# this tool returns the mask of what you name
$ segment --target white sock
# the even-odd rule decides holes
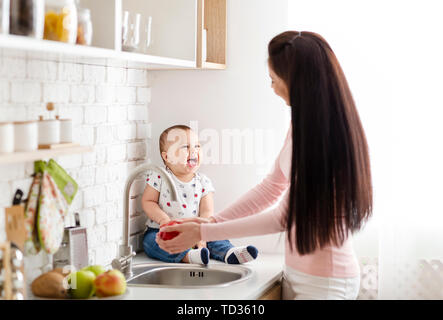
[[[258,251],[255,247],[250,245],[251,246],[248,246],[234,247],[228,250],[225,257],[225,263],[232,264],[242,264],[253,260],[256,259],[257,255],[258,255]]]
[[[192,264],[202,264],[207,265],[209,261],[209,250],[206,248],[202,248],[198,249],[191,249],[188,253],[189,262]]]

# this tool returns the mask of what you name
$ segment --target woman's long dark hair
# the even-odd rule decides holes
[[[295,224],[295,242],[298,253],[302,255],[311,253],[328,245],[342,245],[349,234],[360,229],[362,225],[372,214],[372,187],[368,146],[362,125],[347,81],[336,57],[329,45],[320,35],[310,32],[286,31],[271,39],[268,48],[270,68],[287,84],[289,94],[292,117],[292,163],[289,208],[286,222],[290,247],[293,251],[292,228]]]

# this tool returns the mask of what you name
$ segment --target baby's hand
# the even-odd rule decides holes
[[[164,225],[170,222],[172,220],[169,218],[165,218],[161,220],[160,219],[159,224],[160,226]]]

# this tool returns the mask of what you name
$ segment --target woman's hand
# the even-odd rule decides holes
[[[179,219],[177,219],[175,220],[183,223],[192,222],[200,224],[203,223],[214,223],[216,222],[214,218],[212,216],[208,218],[199,217],[185,218]]]
[[[159,236],[157,232],[156,241],[160,248],[172,254],[176,254],[184,251],[198,244],[200,240],[201,242],[200,224],[193,222],[188,222],[184,223],[170,226],[166,226],[160,229],[161,232],[172,232],[174,231],[179,232],[179,235],[170,240],[162,240]]]

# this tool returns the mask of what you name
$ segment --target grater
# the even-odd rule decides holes
[[[64,230],[64,234],[62,242],[59,250],[54,254],[53,259],[53,268],[62,268],[66,266],[70,266],[76,269],[73,270],[79,270],[82,268],[87,266],[89,262],[88,256],[87,233],[87,228],[80,226],[79,214],[75,212],[75,226],[71,227],[66,227]]]

